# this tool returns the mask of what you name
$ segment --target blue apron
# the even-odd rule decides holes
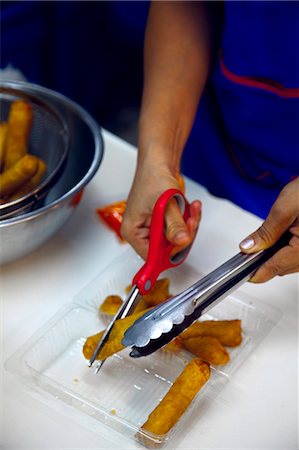
[[[194,125],[183,156],[182,171],[189,176],[205,186],[212,194],[228,199],[245,209],[265,218],[283,186],[299,175],[299,2],[225,2],[224,15],[224,25],[218,57],[200,104]]]

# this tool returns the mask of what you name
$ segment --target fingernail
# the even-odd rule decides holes
[[[186,241],[188,238],[189,240],[189,234],[184,231],[178,231],[180,232],[176,233],[175,238],[176,243],[181,243],[179,242]]]
[[[253,239],[253,238],[250,237],[245,239],[240,243],[240,247],[244,249],[245,250],[246,250],[250,249],[254,247],[255,243]]]

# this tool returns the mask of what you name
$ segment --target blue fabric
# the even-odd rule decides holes
[[[1,69],[10,64],[22,71],[28,81],[37,83],[61,92],[79,103],[95,116],[100,121],[114,116],[121,107],[139,104],[142,90],[142,71],[143,37],[149,2],[111,1],[88,2],[76,1],[59,1],[54,2],[36,1],[1,1]]]
[[[225,6],[225,31],[222,42],[226,63],[232,71],[245,76],[249,74],[275,80],[287,87],[298,87],[299,32],[299,2],[279,1],[260,1],[226,1]]]
[[[225,20],[221,44],[222,60],[229,73],[246,78],[244,83],[238,83],[224,72],[220,64],[220,56],[215,66],[205,94],[202,99],[194,126],[184,154],[182,168],[183,172],[203,184],[215,195],[229,199],[243,208],[265,218],[283,186],[299,175],[299,99],[296,91],[288,91],[283,88],[299,88],[298,58],[299,52],[299,4],[295,2],[225,2]],[[261,83],[257,86],[250,86],[251,80]],[[276,92],[269,90],[274,84]]]
[[[34,2],[27,1],[25,2],[1,2],[1,41],[1,69],[10,63],[25,74],[30,81],[37,83],[41,80],[43,73],[42,61],[46,58],[46,48],[45,48],[47,33],[47,24],[45,12],[47,8],[46,3]]]

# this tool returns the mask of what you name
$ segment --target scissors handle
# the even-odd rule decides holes
[[[135,276],[133,280],[132,284],[137,286],[141,295],[144,295],[150,292],[154,286],[159,275],[164,271],[172,267],[175,267],[184,262],[191,248],[192,244],[182,250],[173,256],[171,255],[174,245],[168,241],[165,235],[165,211],[168,204],[171,199],[175,199],[179,206],[185,223],[190,216],[190,205],[181,191],[177,189],[168,189],[162,193],[155,204],[152,216],[150,228],[149,247],[148,255],[145,263]]]

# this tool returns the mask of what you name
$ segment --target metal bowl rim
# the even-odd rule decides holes
[[[49,204],[39,209],[16,217],[5,219],[0,221],[0,228],[4,228],[10,225],[28,221],[40,216],[51,210],[56,208],[59,205],[66,202],[71,197],[78,192],[82,190],[95,174],[100,165],[104,155],[104,144],[102,134],[99,126],[87,111],[74,101],[59,93],[48,88],[43,87],[36,84],[25,82],[15,82],[1,81],[1,84],[8,87],[17,88],[23,87],[36,92],[56,98],[57,101],[65,103],[73,109],[87,125],[91,131],[95,142],[94,156],[90,167],[81,180],[67,192],[60,197]]]

